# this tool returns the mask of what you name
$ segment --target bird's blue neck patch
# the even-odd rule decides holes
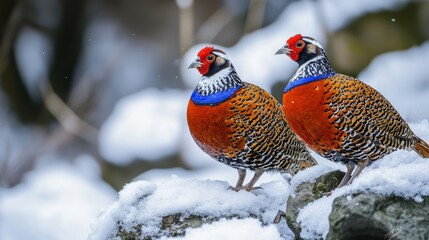
[[[200,105],[216,105],[227,100],[228,99],[238,90],[243,86],[238,86],[236,87],[227,89],[227,90],[220,92],[214,93],[204,96],[198,93],[197,89],[194,90],[191,96],[191,99],[195,104]]]
[[[308,77],[297,79],[291,82],[285,87],[284,92],[285,93],[291,90],[296,87],[307,84],[308,83],[317,81],[323,79],[327,78],[335,74],[335,72],[329,72],[329,73],[321,75]]]

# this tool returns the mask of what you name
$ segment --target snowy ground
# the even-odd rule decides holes
[[[90,229],[91,222],[95,220],[101,210],[114,202],[117,198],[117,193],[108,185],[100,179],[100,170],[94,160],[87,156],[83,156],[77,159],[75,165],[50,161],[42,164],[28,174],[22,183],[10,189],[0,189],[0,239],[5,240],[31,239],[38,240],[86,239]]]

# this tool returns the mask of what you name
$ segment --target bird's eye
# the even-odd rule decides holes
[[[208,62],[213,62],[215,60],[215,56],[213,54],[209,54],[206,59]]]
[[[296,42],[295,46],[298,48],[303,48],[305,44],[303,40],[300,40]]]

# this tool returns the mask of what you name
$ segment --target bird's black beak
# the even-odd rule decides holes
[[[201,64],[200,58],[196,58],[189,66],[188,69],[197,68],[201,67],[202,63]]]
[[[289,49],[287,44],[285,45],[278,50],[275,54],[276,55],[284,54],[288,55],[290,53],[290,49]]]

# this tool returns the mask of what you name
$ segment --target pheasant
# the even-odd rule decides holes
[[[287,172],[293,175],[298,171],[317,164],[306,148],[305,144],[298,140],[287,124],[281,104],[270,94],[256,85],[244,82],[238,76],[235,69],[225,53],[212,47],[205,47],[199,53],[195,61],[188,68],[197,68],[202,77],[192,94],[189,101],[187,111],[187,121],[190,132],[197,145],[206,153],[216,160],[238,170],[238,180],[235,187],[230,188],[237,191],[244,189],[248,191],[255,189],[254,185],[264,172],[274,170],[282,172]],[[253,177],[247,184],[243,186],[247,168],[255,172]]]
[[[413,150],[424,158],[429,158],[429,145],[413,133],[405,121],[395,109],[378,91],[359,80],[352,77],[336,73],[331,66],[323,48],[315,39],[298,34],[288,39],[286,44],[275,53],[278,54],[285,54],[300,65],[298,70],[292,77],[284,90],[283,99],[283,106],[287,120],[291,128],[306,145],[320,155],[334,162],[340,162],[346,165],[347,170],[345,175],[338,187],[351,184],[367,165],[399,149]]]

